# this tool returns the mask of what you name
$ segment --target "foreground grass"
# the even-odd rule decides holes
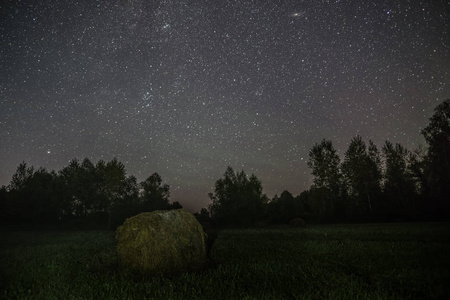
[[[215,266],[199,272],[170,277],[140,277],[134,274],[121,271],[118,266],[113,232],[0,232],[0,299],[213,299],[268,299],[325,298],[330,299],[429,298],[444,298],[449,295],[450,269],[450,227],[448,223],[419,223],[411,224],[344,225],[313,226],[302,229],[270,229],[221,231],[210,254]]]

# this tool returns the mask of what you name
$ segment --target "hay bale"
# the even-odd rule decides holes
[[[298,228],[300,227],[304,227],[306,226],[306,222],[303,219],[299,218],[296,218],[292,219],[289,223],[289,225],[292,227]]]
[[[182,209],[166,211],[158,211],[143,213],[127,219],[122,226],[118,228],[116,234],[117,244],[117,249],[121,266],[152,274],[169,274],[176,273],[198,268],[206,261],[205,234],[200,224],[192,214]]]

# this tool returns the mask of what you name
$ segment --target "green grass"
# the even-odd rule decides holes
[[[450,227],[448,223],[419,223],[412,224],[333,225],[321,226],[312,226],[302,229],[272,229],[228,230],[220,233],[210,254],[215,265],[198,272],[169,277],[144,277],[118,269],[114,232],[0,232],[0,299],[268,299],[347,299],[444,298],[449,295],[450,269]]]

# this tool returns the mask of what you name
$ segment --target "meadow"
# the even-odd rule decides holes
[[[203,270],[166,277],[161,276],[151,277],[143,276],[122,270],[118,266],[114,233],[106,231],[0,231],[0,299],[7,299],[397,299],[426,299],[447,298],[450,294],[448,284],[450,280],[450,223],[403,223],[390,224],[318,225],[295,229],[290,228],[227,230],[220,231],[209,256],[211,261]]]

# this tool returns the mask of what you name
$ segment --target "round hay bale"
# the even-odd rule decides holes
[[[299,218],[296,218],[292,219],[289,223],[289,225],[292,227],[296,227],[296,228],[300,227],[304,227],[306,226],[306,222],[303,219]]]
[[[116,233],[117,245],[117,249],[121,266],[152,274],[161,273],[165,274],[170,273],[176,273],[198,268],[206,261],[205,234],[202,227],[193,215],[183,209],[164,211],[163,210],[143,213],[127,219],[122,226],[118,228]]]

